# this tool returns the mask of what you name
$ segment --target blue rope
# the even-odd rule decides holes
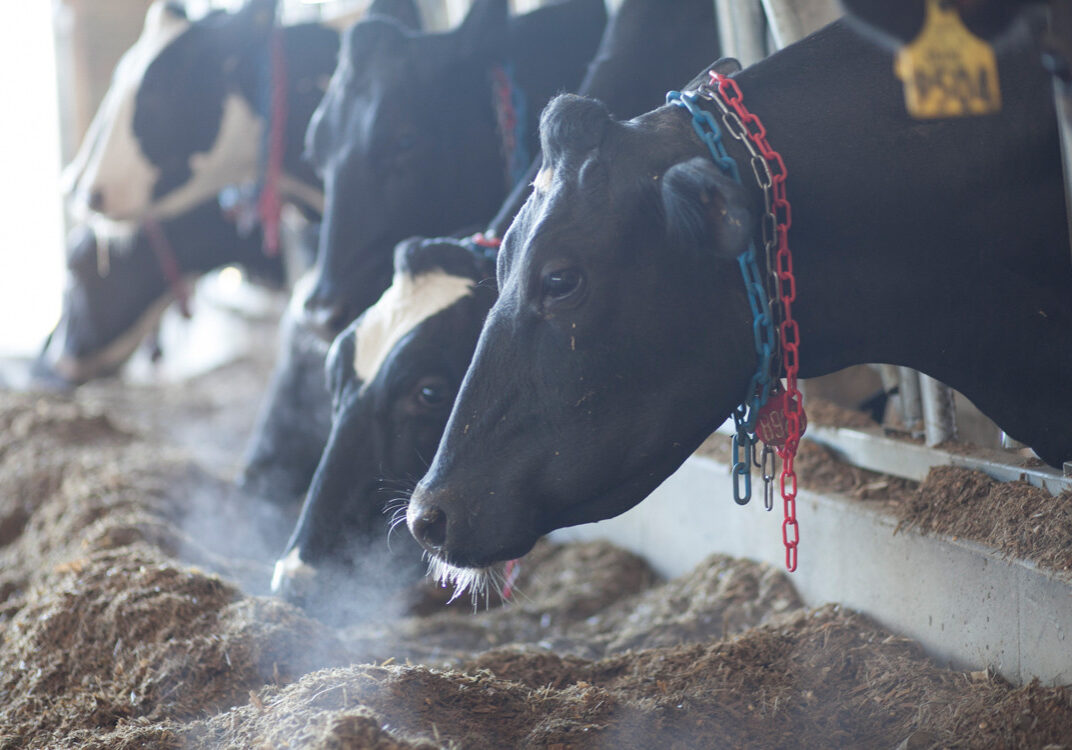
[[[750,380],[744,401],[733,410],[735,433],[733,440],[733,479],[734,501],[741,505],[746,504],[751,497],[751,479],[750,468],[752,448],[756,444],[755,425],[759,410],[768,399],[772,382],[770,371],[774,350],[775,332],[767,294],[763,284],[754,243],[750,240],[747,250],[737,257],[753,318],[753,336],[758,362],[757,369]],[[712,115],[697,104],[697,95],[693,92],[669,91],[666,101],[690,112],[692,128],[706,145],[716,165],[724,174],[741,184],[739,166],[728,154],[723,143],[721,131]]]

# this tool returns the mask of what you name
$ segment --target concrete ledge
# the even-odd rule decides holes
[[[1072,684],[1072,580],[1019,560],[1007,560],[982,545],[909,531],[895,533],[896,521],[861,502],[832,494],[823,495],[800,489],[797,502],[801,536],[798,571],[789,576],[808,605],[835,601],[865,613],[890,630],[917,640],[936,659],[959,668],[983,669],[990,666],[1015,684],[1037,678],[1045,684]],[[704,457],[693,457],[641,504],[616,519],[554,532],[557,540],[604,538],[644,556],[664,576],[685,574],[708,554],[718,553],[757,560],[784,568],[780,500],[770,514],[763,510],[761,498],[742,508],[733,503],[728,467]]]

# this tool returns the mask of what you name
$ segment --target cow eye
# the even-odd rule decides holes
[[[418,382],[415,391],[415,398],[420,406],[429,410],[441,408],[450,404],[451,394],[450,387],[446,380],[440,377],[433,376],[424,378]]]
[[[544,305],[553,304],[574,303],[580,301],[581,294],[585,286],[585,277],[581,269],[575,266],[564,266],[557,263],[546,267],[541,278],[541,296]]]

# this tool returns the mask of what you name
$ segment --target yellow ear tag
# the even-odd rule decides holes
[[[996,59],[991,46],[971,33],[964,25],[954,7],[943,8],[943,0],[927,0],[924,25],[918,37],[898,51],[894,67],[895,75],[903,81],[906,107],[910,115],[918,119],[980,115],[1001,111],[1001,99]]]

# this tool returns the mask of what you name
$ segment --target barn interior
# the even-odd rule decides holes
[[[764,507],[763,468],[755,464],[751,503],[735,504],[733,422],[727,421],[642,503],[612,519],[555,530],[501,570],[492,588],[474,596],[428,578],[399,581],[396,557],[371,558],[315,602],[281,593],[275,582],[305,495],[282,502],[247,481],[254,441],[289,340],[285,321],[308,265],[309,210],[282,205],[278,271],[235,260],[170,275],[157,249],[128,244],[135,225],[88,212],[70,192],[70,172],[125,53],[141,37],[150,0],[56,0],[12,5],[0,30],[0,58],[11,112],[0,127],[0,161],[8,169],[0,240],[0,559],[0,748],[602,748],[606,747],[907,748],[1072,747],[1072,466],[1046,464],[954,389],[907,367],[876,363],[801,382],[808,423],[796,454],[799,559],[788,572],[782,499],[773,473],[774,511]],[[91,273],[104,280],[137,251],[147,252],[162,292],[147,317],[87,368],[64,370],[48,358],[70,332],[71,240],[88,227],[96,233]],[[747,67],[843,16],[841,0],[712,0],[721,51]],[[367,0],[186,0],[180,4],[188,22],[256,5],[272,8],[274,29],[314,23],[344,30],[368,13]],[[478,0],[417,0],[424,30],[447,33],[462,24]],[[1055,2],[1021,4],[1060,41],[1065,9]],[[569,0],[510,0],[514,16]],[[396,509],[419,477],[407,477],[407,487],[382,493],[388,512]],[[410,533],[381,512],[387,542]],[[320,389],[323,366],[294,387]],[[233,205],[236,183],[210,202]],[[267,157],[271,135],[248,133]],[[631,0],[607,0],[610,18]],[[136,297],[137,278],[114,294]]]

